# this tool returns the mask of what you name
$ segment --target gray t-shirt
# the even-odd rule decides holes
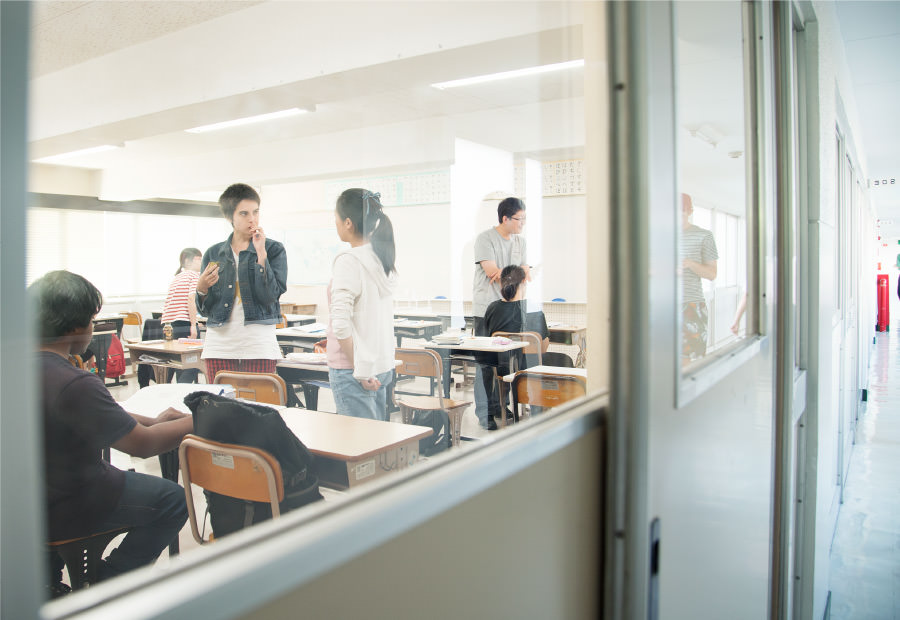
[[[477,317],[483,317],[488,305],[494,301],[501,299],[500,287],[498,282],[491,283],[479,263],[483,261],[494,261],[500,269],[512,265],[525,265],[527,260],[525,237],[516,234],[510,235],[510,239],[504,239],[493,227],[479,234],[474,243],[474,258],[476,265],[474,276],[472,314]]]
[[[718,255],[714,237],[709,230],[691,224],[688,228],[682,231],[681,247],[682,259],[688,258],[702,264],[717,260]],[[683,271],[683,303],[704,302],[705,298],[703,293],[701,277],[686,267]]]

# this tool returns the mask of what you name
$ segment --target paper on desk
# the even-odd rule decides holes
[[[156,384],[141,389],[120,404],[126,411],[153,418],[170,407],[174,408],[184,413],[191,413],[183,401],[185,396],[194,392],[203,391],[233,397],[235,393],[233,386],[221,384],[175,384]]]
[[[143,354],[139,357],[139,361],[142,362],[152,364],[159,364],[164,362],[160,359],[148,354]]]

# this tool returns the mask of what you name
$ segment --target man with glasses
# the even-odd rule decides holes
[[[518,198],[508,197],[499,203],[497,212],[499,224],[479,234],[474,243],[474,259],[477,266],[474,274],[472,311],[474,319],[474,331],[476,336],[490,336],[484,329],[484,315],[488,305],[501,298],[500,287],[500,279],[503,268],[512,265],[520,265],[525,271],[527,280],[531,281],[530,268],[526,263],[526,242],[522,232],[526,218],[524,202]],[[480,425],[488,430],[497,430],[497,424],[488,414],[487,399],[481,375],[475,379],[475,409]],[[477,373],[491,372],[491,369],[479,365]]]

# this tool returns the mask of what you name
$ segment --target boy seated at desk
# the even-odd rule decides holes
[[[69,358],[84,352],[92,338],[94,317],[102,305],[101,293],[84,277],[65,271],[53,271],[34,282],[27,291],[37,306],[40,332],[39,362],[42,399],[48,538],[52,541],[72,539],[127,526],[131,530],[98,568],[98,577],[102,580],[153,562],[178,534],[187,519],[184,491],[181,486],[160,477],[118,470],[102,458],[102,450],[111,447],[134,456],[149,457],[176,448],[184,435],[192,431],[192,418],[170,408],[154,419],[128,413],[115,401],[98,376],[75,367]],[[62,561],[55,552],[50,559],[51,573],[50,590],[53,595],[64,593],[69,588],[61,583]]]

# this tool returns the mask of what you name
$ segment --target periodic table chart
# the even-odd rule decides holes
[[[326,186],[326,196],[327,204],[333,204],[338,196],[346,189],[354,187],[362,187],[381,194],[381,203],[386,206],[405,206],[450,203],[450,170],[433,171],[400,175],[344,179],[328,182]]]
[[[581,195],[585,194],[584,183],[584,163],[581,159],[545,162],[542,163],[542,196],[547,197],[570,195]],[[514,190],[517,196],[525,196],[525,180],[524,165],[515,165]]]

